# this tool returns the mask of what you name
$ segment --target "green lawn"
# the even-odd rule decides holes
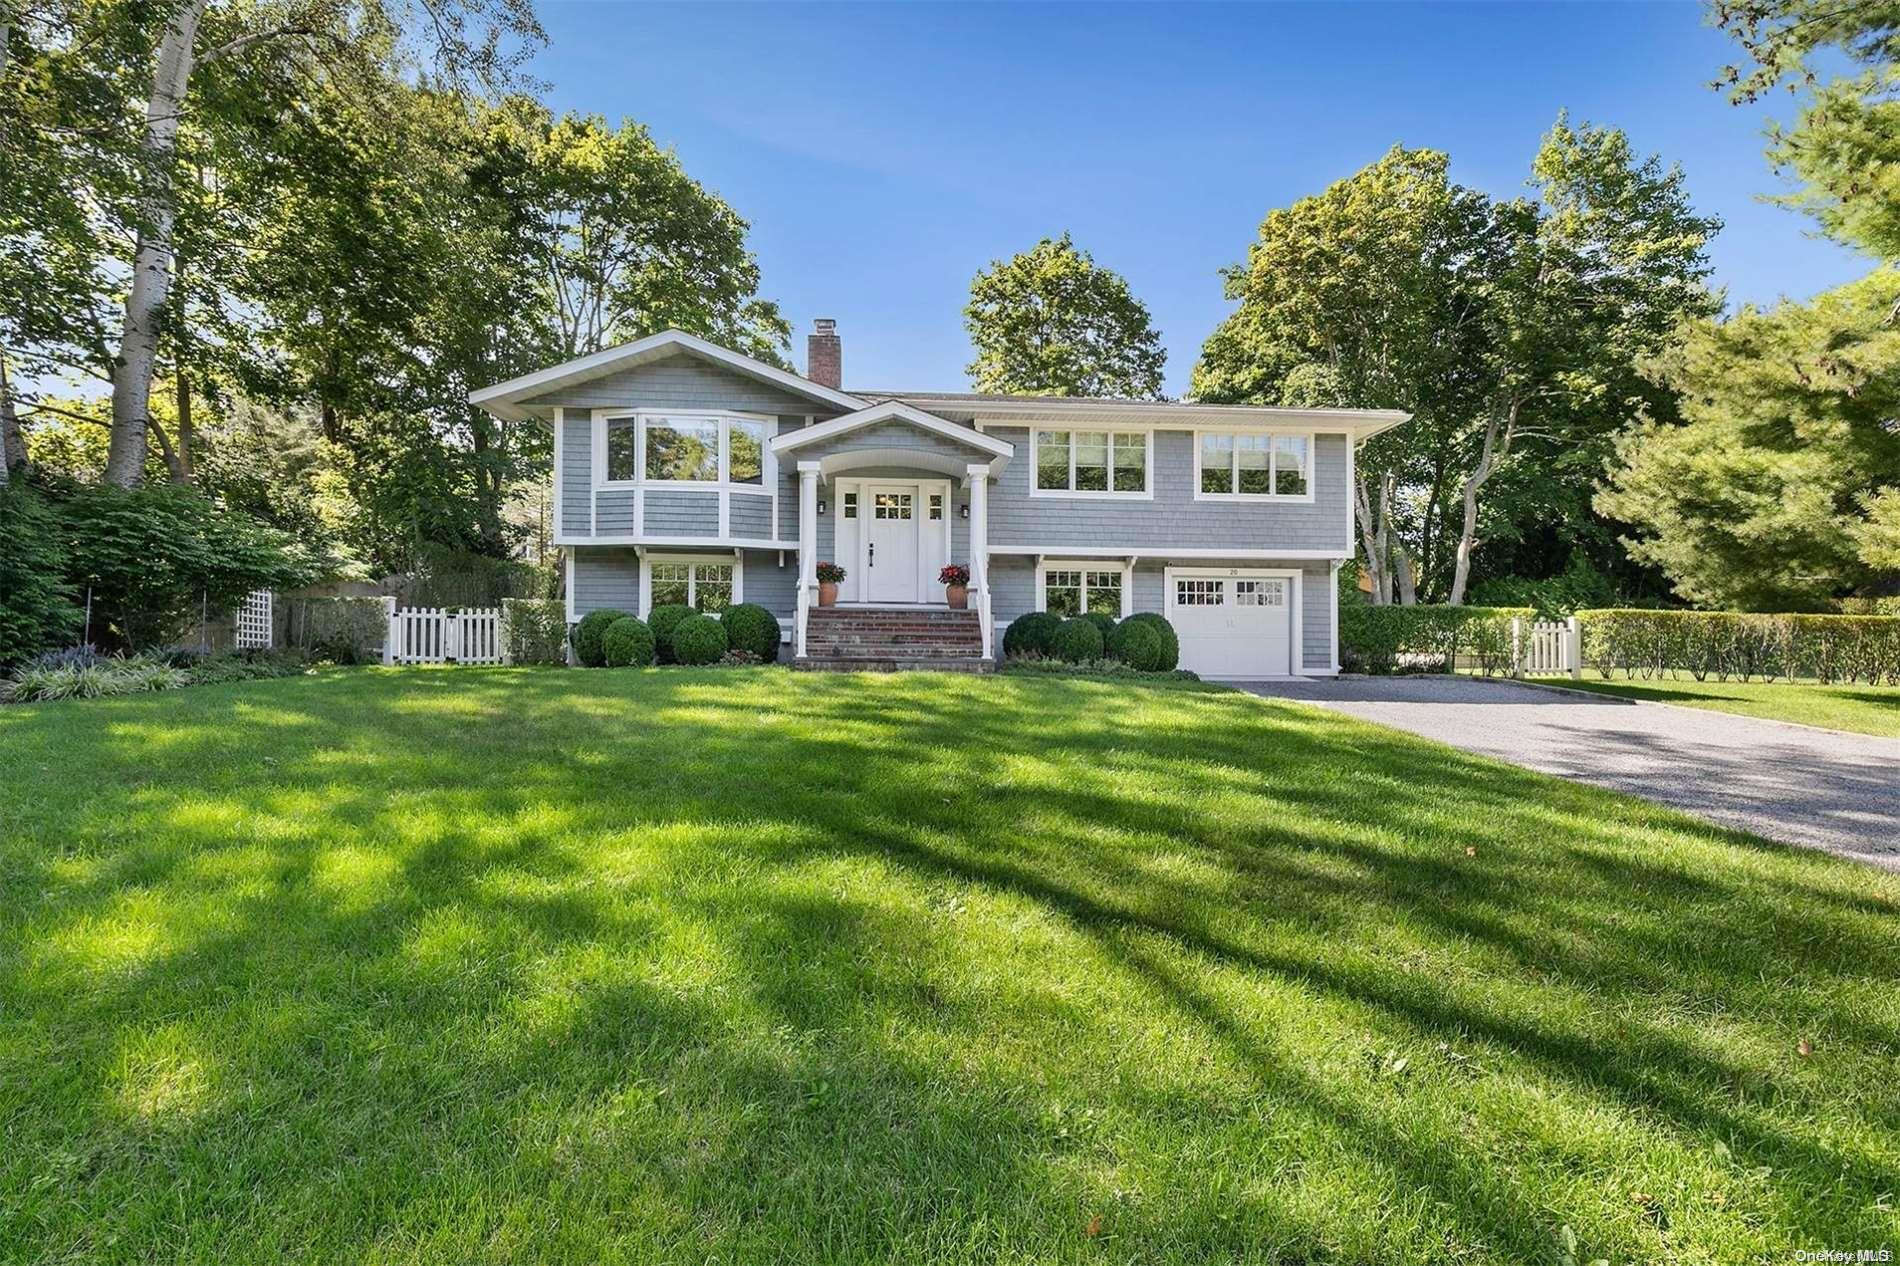
[[[1567,1226],[1583,1261],[1781,1262],[1800,1248],[1900,1247],[1900,875],[1772,846],[1634,801],[1493,764],[1338,716],[1225,691],[1027,677],[848,677],[763,670],[577,671],[356,670],[156,696],[0,710],[0,1260],[412,1262],[1560,1262]]]
[[[1652,700],[1769,719],[1890,737],[1900,737],[1900,687],[1787,683],[1697,681],[1692,678],[1641,681],[1586,676],[1578,680],[1565,679],[1552,683],[1627,698]]]

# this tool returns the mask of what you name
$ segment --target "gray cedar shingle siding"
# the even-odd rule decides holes
[[[644,495],[645,533],[654,536],[697,536],[716,537],[718,533],[718,493],[713,490],[669,490],[648,486]]]
[[[639,611],[639,559],[632,548],[590,546],[574,549],[573,588],[573,614],[577,618],[597,609],[613,608],[637,615]]]
[[[771,538],[771,518],[772,500],[770,494],[747,494],[735,492],[730,495],[729,516],[730,535],[737,538],[766,539]]]
[[[1323,550],[1347,553],[1347,436],[1322,434],[1314,439],[1315,497],[1311,503],[1280,501],[1202,501],[1194,499],[1194,433],[1162,430],[1155,433],[1151,500],[1087,498],[1030,497],[1032,470],[1027,428],[990,428],[988,434],[1011,443],[1016,449],[990,496],[989,536],[992,546],[1079,547],[1146,547]]]
[[[729,410],[766,414],[835,416],[839,410],[780,389],[772,385],[714,365],[686,352],[665,360],[605,375],[521,401],[527,407],[563,406],[572,409],[619,408],[703,410]]]
[[[562,521],[560,527],[563,532],[584,534],[590,532],[590,507],[592,448],[590,418],[568,416],[563,424],[562,441],[562,469],[559,473],[562,492]]]

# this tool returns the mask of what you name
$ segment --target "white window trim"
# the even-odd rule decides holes
[[[593,487],[597,490],[661,489],[738,491],[765,494],[773,492],[777,482],[777,460],[770,446],[777,432],[777,416],[745,412],[674,409],[598,409],[593,411]],[[713,480],[672,480],[650,479],[645,476],[646,425],[669,419],[718,423],[718,477]],[[762,478],[760,483],[735,483],[730,480],[730,424],[736,420],[762,425],[764,433],[761,445]],[[610,422],[633,420],[636,439],[634,459],[635,478],[621,480],[607,477],[607,436]]]
[[[1193,499],[1197,501],[1274,502],[1285,504],[1311,503],[1315,501],[1315,479],[1317,440],[1318,432],[1218,427],[1200,427],[1193,430],[1193,462],[1192,481]],[[1202,490],[1202,437],[1209,434],[1235,436],[1264,436],[1270,441],[1283,437],[1302,438],[1307,442],[1304,469],[1306,491],[1300,494],[1224,492],[1210,493]],[[1229,468],[1229,488],[1237,487],[1239,447],[1235,445]]]
[[[714,565],[732,567],[732,602],[735,606],[743,601],[743,559],[741,553],[735,551],[721,554],[657,554],[643,551],[640,561],[639,617],[646,620],[651,614],[652,569],[655,564]],[[688,605],[696,607],[697,574],[689,572],[689,592]]]
[[[1121,576],[1121,610],[1117,618],[1125,618],[1133,613],[1133,565],[1125,559],[1116,561],[1100,559],[1047,557],[1038,561],[1035,576],[1035,611],[1047,612],[1048,574],[1052,571],[1078,571],[1084,573],[1082,588],[1083,613],[1087,613],[1087,572],[1119,572]]]
[[[1060,499],[1100,499],[1122,501],[1153,500],[1155,477],[1154,448],[1154,429],[1150,427],[1095,425],[1033,425],[1029,428],[1029,495],[1033,498]],[[1077,490],[1074,485],[1076,480],[1075,435],[1083,431],[1109,434],[1109,479],[1113,482],[1113,434],[1141,434],[1144,438],[1144,490],[1137,492],[1111,490]],[[1064,489],[1043,489],[1039,487],[1039,434],[1041,430],[1066,431],[1071,437],[1069,448],[1069,486]]]

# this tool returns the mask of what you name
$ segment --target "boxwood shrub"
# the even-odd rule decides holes
[[[1103,637],[1105,646],[1117,624],[1117,620],[1106,613],[1100,612],[1088,612],[1079,617],[1094,624]]]
[[[654,662],[655,640],[649,625],[635,617],[625,616],[610,624],[602,637],[605,664],[609,667],[644,667]]]
[[[601,609],[586,613],[575,626],[572,637],[576,657],[584,667],[601,667],[606,663],[602,639],[607,627],[620,619],[628,617],[629,613],[616,609]]]
[[[726,629],[717,617],[694,613],[678,621],[672,630],[671,639],[674,657],[678,663],[692,666],[712,664],[726,654],[728,645]]]
[[[685,604],[657,604],[651,609],[647,620],[655,639],[657,660],[661,663],[676,662],[673,650],[673,634],[679,623],[697,613]]]
[[[1003,652],[1006,657],[1051,654],[1054,636],[1062,623],[1060,618],[1045,612],[1031,612],[1018,617],[1007,626],[1003,639]]]
[[[1110,657],[1142,671],[1151,672],[1165,672],[1175,670],[1179,660],[1178,635],[1169,621],[1158,613],[1148,612],[1135,614],[1117,624],[1107,639],[1106,648]]]
[[[1070,663],[1077,663],[1101,658],[1104,651],[1103,637],[1097,624],[1083,617],[1077,617],[1061,622],[1052,641],[1051,652],[1054,656]]]
[[[769,663],[776,659],[780,645],[781,631],[777,618],[767,609],[757,604],[741,603],[727,608],[719,617],[725,629],[731,650],[747,652],[757,657],[760,662]]]

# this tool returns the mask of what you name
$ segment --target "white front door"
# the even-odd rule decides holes
[[[1293,659],[1293,607],[1295,588],[1293,577],[1261,570],[1233,569],[1171,569],[1168,574],[1167,616],[1174,625],[1180,644],[1180,666],[1210,678],[1240,679],[1284,675],[1299,671]]]
[[[918,557],[921,499],[916,485],[866,484],[865,489],[866,529],[865,600],[876,602],[914,602],[920,600]]]

